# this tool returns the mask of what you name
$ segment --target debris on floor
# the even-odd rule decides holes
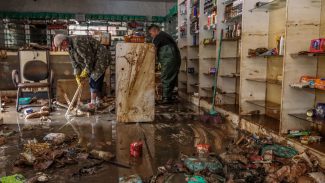
[[[90,153],[90,154],[93,158],[106,161],[110,161],[114,159],[115,157],[115,155],[109,152],[102,151],[98,150],[92,150]]]
[[[127,177],[120,177],[119,179],[119,183],[143,183],[143,182],[139,175],[131,175]]]
[[[65,141],[66,137],[66,135],[62,133],[50,133],[46,135],[43,139],[43,140],[48,141],[56,145],[60,145],[61,144]]]
[[[26,179],[25,178],[23,175],[19,174],[16,174],[14,175],[2,177],[0,177],[0,182],[3,183],[24,183]]]
[[[64,166],[73,164],[77,164],[79,160],[88,161],[92,162],[93,160],[88,160],[88,153],[84,150],[77,147],[76,139],[73,137],[68,137],[63,133],[49,133],[43,138],[44,142],[39,142],[35,139],[26,141],[28,142],[24,144],[24,150],[15,162],[16,167],[24,168],[28,168],[32,167],[33,169],[43,171],[48,169],[52,167],[55,168],[59,168]],[[112,160],[115,156],[109,152],[93,150],[90,153],[91,157],[102,160],[107,161]],[[81,173],[91,174],[91,170],[87,169],[82,169]],[[40,179],[46,179],[47,175],[46,177],[43,173],[42,176],[37,176],[37,180]]]
[[[0,146],[5,144],[6,142],[6,138],[4,137],[0,137]]]
[[[40,111],[34,112],[31,113],[26,115],[25,118],[26,119],[40,118],[44,116],[49,116],[50,114],[49,110],[46,108],[42,109]]]
[[[42,172],[37,172],[35,176],[27,180],[27,183],[35,183],[39,182],[37,183],[44,182],[48,182],[50,180],[50,176]]]
[[[79,117],[70,122],[63,128],[57,125],[57,114],[64,114],[65,109],[58,109],[52,113],[51,119],[44,117],[44,121],[35,123],[31,121],[15,128],[10,128],[5,125],[0,126],[0,169],[6,171],[6,175],[20,174],[27,178],[27,182],[73,182],[78,181],[83,182],[91,180],[97,181],[103,177],[113,178],[105,182],[136,183],[213,183],[224,182],[234,183],[249,182],[265,183],[282,182],[324,182],[324,170],[320,168],[318,159],[308,151],[300,152],[287,144],[277,143],[270,137],[232,130],[228,131],[231,126],[226,123],[220,123],[218,127],[209,122],[203,124],[199,116],[190,111],[172,108],[158,109],[160,121],[154,124],[149,124],[144,133],[152,130],[155,134],[147,137],[147,143],[137,136],[126,133],[119,134],[118,128],[137,128],[131,125],[122,125],[115,127],[112,121],[107,127],[107,118],[97,117]],[[156,146],[150,158],[146,143]],[[124,145],[116,143],[121,136],[126,139]],[[83,137],[83,143],[77,142]],[[5,153],[9,147],[11,153]],[[170,117],[176,120],[171,122]],[[46,120],[54,120],[50,123]],[[124,171],[119,171],[121,167]]]
[[[6,129],[8,130],[1,130],[0,133],[0,137],[9,137],[17,133],[15,132],[17,131]]]
[[[194,183],[198,182],[202,183],[207,182],[232,182],[264,182],[268,183],[279,182],[297,182],[298,179],[311,178],[315,180],[315,182],[322,182],[324,178],[323,170],[319,167],[318,160],[307,152],[304,152],[300,154],[292,147],[275,143],[270,138],[257,136],[258,135],[245,135],[240,137],[232,144],[228,146],[227,151],[216,156],[215,156],[214,152],[207,156],[202,156],[202,153],[205,154],[210,150],[208,144],[198,145],[196,155],[195,157],[182,156],[179,161],[170,161],[164,166],[158,168],[158,174],[152,177],[150,183],[159,183],[172,175],[179,174],[183,174],[185,175],[180,182],[190,182]]]

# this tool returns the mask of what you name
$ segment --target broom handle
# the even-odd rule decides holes
[[[70,104],[65,115],[67,116],[69,113],[72,107],[76,100],[78,95],[80,94],[80,90],[82,89],[82,85],[79,85],[76,91]]]
[[[223,29],[221,29],[220,38],[219,46],[218,51],[218,56],[216,66],[216,71],[214,79],[213,95],[212,104],[212,109],[214,109],[215,103],[216,92],[217,84],[217,78],[218,76],[220,63],[221,55],[222,42],[223,36]]]

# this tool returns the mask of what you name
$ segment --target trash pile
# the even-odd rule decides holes
[[[111,161],[115,158],[115,155],[109,152],[94,149],[90,150],[82,148],[77,144],[77,136],[68,136],[63,133],[49,133],[40,141],[35,140],[37,139],[29,140],[23,145],[23,151],[19,155],[13,165],[23,173],[25,169],[30,168],[34,170],[39,171],[34,177],[27,179],[27,182],[45,182],[51,179],[51,177],[44,173],[44,171],[56,169],[66,166],[78,164],[79,169],[74,173],[69,176],[80,176],[92,174],[95,174],[102,164],[106,162]],[[24,176],[19,175],[20,179]]]
[[[36,170],[41,171],[45,170],[52,166],[57,168],[62,167],[69,164],[75,164],[79,161],[77,159],[77,154],[83,150],[70,146],[72,141],[74,141],[74,137],[68,139],[64,134],[60,133],[50,133],[44,137],[44,142],[39,142],[35,139],[26,141],[28,142],[24,144],[24,151],[20,154],[18,158],[15,162],[15,166],[20,167],[32,167]]]
[[[197,151],[194,156],[181,155],[180,159],[176,161],[172,160],[168,161],[165,165],[158,168],[158,173],[149,179],[142,182],[157,183],[174,182],[183,183],[209,183],[226,182],[230,183],[235,182],[265,182],[269,183],[282,182],[316,182],[318,183],[325,182],[325,176],[324,171],[319,165],[318,159],[307,151],[307,152],[300,153],[292,147],[275,143],[271,138],[254,135],[243,135],[232,144],[228,146],[226,151],[218,155],[210,152],[211,147],[207,144],[201,144],[197,145]],[[122,181],[128,178],[123,178]]]

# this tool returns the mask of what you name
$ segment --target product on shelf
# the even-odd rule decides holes
[[[271,56],[278,55],[278,52],[276,48],[271,49],[263,48],[258,48],[254,49],[250,49],[248,50],[248,54],[250,57],[265,56]]]
[[[211,28],[215,29],[216,26],[215,26],[217,22],[216,23],[217,17],[217,15],[215,11],[212,12],[212,13],[208,15],[207,25],[205,25],[205,29],[208,30],[212,29]]]
[[[317,135],[312,135],[314,136],[306,136],[300,137],[300,142],[303,144],[310,144],[320,142],[322,139],[322,137]]]
[[[242,13],[242,0],[238,0],[234,1],[234,2],[227,5],[226,5],[225,9],[225,13],[224,16],[226,21],[233,18],[241,15]]]
[[[188,73],[194,73],[195,72],[195,68],[193,67],[188,67],[188,70],[187,68]]]
[[[236,22],[232,25],[228,25],[224,32],[224,36],[223,37],[227,39],[236,38],[240,37],[241,35],[241,25],[240,23],[236,23]]]
[[[301,76],[300,81],[302,83],[306,83],[310,84],[310,83],[315,81],[316,77],[310,76]]]
[[[217,70],[215,69],[217,68],[213,67],[209,69],[209,74],[211,75],[215,75]]]
[[[290,138],[294,138],[299,139],[302,144],[310,144],[320,142],[322,139],[318,132],[307,130],[288,130],[287,136]]]
[[[325,52],[325,38],[319,38],[321,39],[317,39],[311,40],[310,51],[310,52],[314,53],[318,53]]]
[[[216,0],[205,0],[204,3],[204,14],[208,14],[212,12],[212,11],[216,11]]]
[[[193,0],[192,3],[191,10],[190,23],[191,21],[190,27],[190,31],[191,35],[195,36],[199,31],[199,19],[200,13],[199,8],[200,10],[199,3],[200,5],[199,0]],[[197,41],[193,40],[193,43]],[[196,45],[195,43],[194,45]]]
[[[216,44],[216,40],[213,38],[204,38],[203,41],[203,45],[215,45]]]
[[[315,115],[316,117],[325,118],[325,103],[318,103],[315,108]]]
[[[310,135],[311,132],[308,130],[288,130],[288,137],[297,137],[306,136]]]
[[[285,42],[284,37],[283,35],[281,36],[277,36],[276,40],[277,48],[277,49],[279,53],[279,55],[284,55],[284,40]]]
[[[138,43],[143,43],[145,42],[145,38],[144,36],[130,35],[126,35],[124,36],[124,40],[125,42]]]
[[[320,79],[315,79],[314,89],[315,88],[321,90],[325,90],[325,78],[318,78]]]
[[[290,87],[297,88],[314,88],[315,86],[315,80],[318,78],[311,76],[310,76],[304,75],[306,76],[301,76],[301,77],[298,83],[293,83],[289,85]]]
[[[186,15],[187,11],[187,0],[184,0],[184,2],[182,2],[179,6],[180,15]]]

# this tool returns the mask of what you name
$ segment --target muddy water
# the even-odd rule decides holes
[[[197,115],[199,111],[195,111],[185,108],[186,104],[177,104],[177,105],[166,107],[157,107],[156,112],[156,121],[152,123],[130,124],[118,124],[114,121],[115,115],[109,113],[105,113],[89,117],[83,117],[73,118],[68,121],[63,117],[65,110],[58,110],[51,115],[51,123],[45,123],[39,126],[40,121],[36,120],[27,122],[13,112],[14,108],[10,108],[10,112],[5,115],[5,122],[9,122],[12,124],[6,126],[18,132],[16,135],[8,138],[6,145],[0,147],[0,176],[10,175],[16,173],[20,173],[29,178],[35,175],[36,171],[31,168],[18,168],[13,165],[18,156],[23,150],[23,145],[28,140],[34,138],[41,141],[44,136],[50,132],[61,132],[71,136],[76,136],[79,143],[83,147],[89,150],[93,149],[100,150],[109,151],[116,154],[116,161],[120,164],[130,166],[130,168],[125,168],[107,163],[100,165],[94,175],[71,176],[87,163],[83,162],[73,165],[67,165],[61,168],[57,168],[51,167],[43,173],[51,175],[51,182],[108,182],[113,183],[118,182],[118,177],[134,174],[138,174],[145,179],[156,173],[157,167],[164,165],[169,159],[177,159],[181,153],[189,155],[195,152],[195,145],[201,143],[207,143],[212,145],[212,150],[218,153],[223,151],[234,135],[232,128],[228,125],[224,124],[217,126],[211,126],[200,122]],[[129,144],[137,140],[141,140],[145,142],[143,146],[143,154],[141,158],[136,159],[129,156]],[[39,125],[31,130],[21,130],[27,125]],[[4,128],[4,126],[0,126],[0,130]]]

